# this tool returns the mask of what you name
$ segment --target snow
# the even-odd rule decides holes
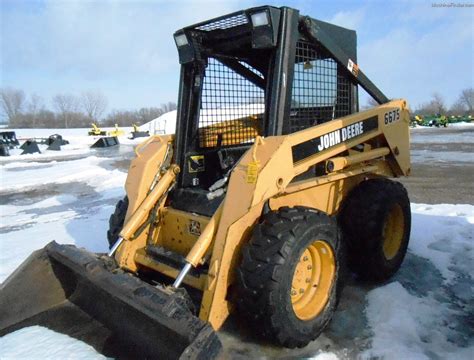
[[[474,122],[472,121],[468,123],[466,122],[451,123],[448,125],[449,127],[460,128],[470,128],[474,127]]]
[[[79,158],[91,155],[103,150],[90,148],[100,137],[98,136],[88,136],[89,128],[76,128],[72,129],[8,129],[8,131],[15,131],[21,145],[25,140],[33,138],[46,138],[54,134],[58,134],[62,135],[63,139],[69,141],[69,144],[61,146],[61,151],[47,150],[47,145],[37,145],[42,153],[37,153],[21,155],[23,150],[18,148],[10,150],[10,156],[4,157],[0,157],[0,164],[10,163],[14,161],[44,161],[69,159],[73,157]],[[118,137],[119,143],[123,145],[136,145],[145,140],[146,138],[129,139],[129,134],[133,129],[126,127],[121,129],[125,131],[125,135]],[[115,128],[101,128],[106,131],[113,130]]]
[[[473,359],[474,350],[472,338],[472,315],[474,311],[474,206],[467,204],[412,204],[412,231],[407,259],[398,274],[387,284],[370,289],[363,293],[366,323],[356,324],[358,333],[370,332],[370,338],[358,356],[362,359]],[[117,201],[123,197],[126,172],[117,168],[114,161],[126,159],[122,152],[132,153],[131,146],[141,141],[121,140],[123,146],[95,152],[87,147],[92,138],[87,136],[87,129],[72,129],[65,132],[64,137],[72,142],[73,149],[59,159],[47,153],[24,157],[1,158],[0,166],[0,282],[4,281],[32,252],[43,247],[52,240],[65,244],[72,244],[96,252],[107,252],[106,235],[109,217]],[[80,341],[39,326],[32,326],[4,336],[0,338],[0,359],[104,359],[92,347]],[[345,359],[344,350],[334,352],[316,351],[311,359],[326,360]],[[473,137],[469,133],[457,135],[446,133],[438,142],[471,142]],[[55,129],[25,129],[25,133],[40,136],[63,132]],[[415,142],[429,135],[430,131],[422,129],[414,138]],[[471,153],[465,164],[474,162]],[[417,259],[417,267],[413,267],[413,259]]]
[[[173,110],[164,114],[157,118],[152,120],[145,124],[140,126],[140,131],[149,131],[150,135],[174,134],[176,128],[177,110]]]
[[[59,162],[41,163],[28,164],[25,168],[22,168],[21,163],[11,163],[0,167],[0,176],[2,183],[2,187],[0,194],[21,191],[25,191],[34,188],[51,186],[53,184],[59,184],[83,181],[95,187],[100,191],[103,187],[109,185],[109,180],[116,184],[124,183],[125,173],[117,170],[108,170],[100,166],[101,158],[94,156],[89,157],[77,160]]]
[[[382,358],[387,360],[410,359],[431,359],[435,353],[437,358],[446,359],[472,359],[474,347],[460,348],[451,341],[449,324],[444,321],[447,316],[453,316],[455,312],[431,296],[422,298],[412,295],[398,282],[394,282],[371,291],[367,296],[368,300],[367,314],[368,320],[374,334],[372,342],[372,348],[364,353],[362,357],[367,358]]]
[[[435,265],[442,275],[448,281],[452,281],[457,273],[462,273],[474,278],[474,206],[470,205],[458,205],[444,204],[436,205],[412,204],[413,222],[409,249],[414,253],[428,259]]]
[[[411,130],[411,137],[410,141],[412,144],[421,143],[472,143],[474,140],[474,134],[472,130],[474,127],[474,123],[467,124],[456,126],[451,125],[446,128],[441,128],[419,127]],[[453,126],[456,131],[450,129],[451,126]],[[460,131],[464,129],[468,131]]]
[[[323,352],[318,354],[314,357],[310,359],[314,360],[339,360],[339,359],[336,354],[332,353]]]
[[[427,289],[426,293],[416,292],[404,278],[405,286],[396,280],[384,286],[376,288],[368,293],[366,313],[369,325],[373,333],[372,346],[362,354],[362,358],[405,359],[429,359],[433,358],[448,359],[472,359],[474,354],[474,345],[468,345],[463,333],[467,332],[465,326],[469,326],[469,320],[463,319],[464,314],[473,310],[474,289],[472,279],[474,279],[474,206],[460,204],[456,205],[450,204],[429,205],[423,204],[412,204],[412,229],[408,252],[429,260],[435,267],[432,276],[439,272],[440,276],[439,282],[431,281],[425,285]],[[421,284],[423,280],[421,274],[417,280]]]
[[[6,360],[21,359],[43,359],[60,360],[67,359],[71,360],[108,359],[97,352],[90,346],[82,342],[63,334],[57,333],[49,329],[39,326],[31,326],[6,335],[0,338],[0,359]]]

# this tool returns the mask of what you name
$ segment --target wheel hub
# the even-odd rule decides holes
[[[395,204],[389,213],[387,217],[384,225],[383,234],[384,239],[383,242],[383,252],[386,259],[389,260],[393,259],[398,253],[400,249],[402,243],[404,231],[404,217],[402,209],[399,204]]]
[[[314,318],[322,311],[328,300],[335,274],[335,258],[331,247],[325,241],[317,240],[309,245],[302,254],[296,266],[294,271],[290,293],[293,309],[297,317],[302,320],[308,320]]]

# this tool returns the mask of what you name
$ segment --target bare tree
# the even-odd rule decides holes
[[[83,93],[82,92],[81,100],[81,104],[83,109],[88,117],[94,121],[97,121],[101,117],[105,110],[108,102],[106,97],[99,91],[88,91]]]
[[[459,101],[466,106],[470,114],[474,113],[473,112],[474,104],[474,88],[467,88],[469,89],[464,89],[461,93],[460,97],[458,101]]]
[[[452,115],[463,115],[466,111],[467,107],[466,106],[461,100],[462,99],[458,99],[457,101],[452,104],[449,110],[449,114]]]
[[[36,94],[32,94],[28,103],[27,109],[30,116],[31,116],[32,122],[31,127],[36,127],[38,115],[39,112],[44,109],[44,103],[42,97]]]
[[[445,113],[446,111],[445,103],[443,98],[439,93],[435,92],[436,93],[433,93],[431,102],[430,103],[431,107],[435,110],[434,113],[439,114]]]
[[[25,100],[25,93],[21,90],[10,88],[2,88],[0,91],[0,105],[5,115],[9,122],[12,122],[21,112],[24,106]]]
[[[429,103],[422,104],[420,108],[417,112],[418,114],[427,115],[440,114],[444,114],[446,113],[446,109],[444,100],[442,96],[438,93],[433,93],[432,98]]]
[[[76,96],[69,94],[57,94],[52,98],[52,102],[54,107],[59,114],[60,118],[64,121],[64,127],[67,128],[69,127],[69,121],[71,120],[73,113],[77,112],[79,107],[79,102]]]
[[[161,105],[161,110],[162,108],[163,113],[169,112],[177,109],[177,107],[176,103],[172,102],[168,102]]]

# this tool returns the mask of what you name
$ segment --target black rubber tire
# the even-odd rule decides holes
[[[385,178],[378,178],[364,181],[357,186],[348,196],[346,201],[339,214],[339,222],[344,242],[347,246],[349,268],[363,279],[378,282],[383,282],[395,274],[401,266],[407,251],[411,227],[411,216],[410,203],[407,192],[402,184]],[[388,215],[396,203],[401,207],[404,219],[403,235],[400,246],[395,256],[390,260],[385,257],[383,250],[384,226]]]
[[[117,240],[119,234],[122,229],[128,207],[128,197],[124,197],[124,199],[119,201],[116,205],[114,213],[110,216],[109,221],[109,228],[107,232],[107,237],[110,249],[114,245]]]
[[[322,213],[312,209],[301,207],[289,208],[285,207],[267,214],[263,217],[263,221],[255,226],[251,238],[242,251],[242,261],[237,271],[236,292],[236,302],[239,316],[243,315],[249,325],[256,333],[271,341],[289,348],[302,347],[317,338],[330,321],[337,306],[339,294],[342,289],[342,268],[344,264],[339,233],[336,220]],[[327,303],[319,315],[312,319],[305,321],[301,320],[295,315],[291,302],[290,296],[291,284],[295,267],[302,253],[315,239],[324,240],[332,248],[336,262],[335,275]]]

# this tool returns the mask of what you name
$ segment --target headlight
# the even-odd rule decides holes
[[[188,45],[188,41],[186,36],[183,32],[182,34],[176,35],[174,36],[175,42],[177,46],[177,47],[181,47],[187,45]]]
[[[267,11],[264,11],[262,12],[251,14],[251,19],[253,27],[257,27],[267,25],[269,24],[269,20],[268,16]]]

